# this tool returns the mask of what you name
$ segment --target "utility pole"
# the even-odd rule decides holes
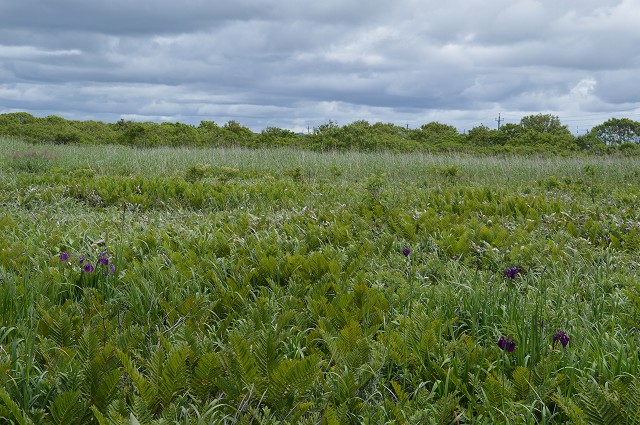
[[[498,131],[500,128],[501,122],[505,120],[500,118],[502,117],[501,116],[499,112],[499,116],[496,120],[498,124]]]

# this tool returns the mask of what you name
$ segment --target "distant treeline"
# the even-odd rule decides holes
[[[74,121],[55,116],[40,118],[23,112],[0,114],[0,134],[34,143],[71,144],[119,144],[143,148],[166,146],[203,147],[240,147],[253,148],[282,146],[321,151],[333,150],[382,151],[410,152],[415,151],[444,152],[564,154],[581,151],[601,154],[620,153],[631,155],[640,155],[640,123],[626,118],[621,119],[613,118],[595,127],[587,134],[576,136],[555,116],[548,114],[529,115],[522,118],[519,124],[506,124],[495,130],[482,125],[462,134],[455,127],[437,122],[428,123],[414,129],[387,123],[370,124],[366,121],[356,121],[342,127],[330,121],[304,134],[269,126],[257,134],[234,120],[221,125],[211,121],[203,121],[197,126],[178,123],[166,123],[138,122],[121,120],[115,123],[106,123],[98,121]]]

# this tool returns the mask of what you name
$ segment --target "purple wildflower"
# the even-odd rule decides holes
[[[61,262],[67,261],[70,257],[70,254],[67,252],[62,252],[59,258]]]
[[[86,259],[86,258],[83,254],[79,259],[79,264],[82,265],[83,265]]]
[[[569,342],[570,338],[564,331],[558,331],[557,333],[553,335],[553,342],[552,344],[555,348],[555,346],[558,341],[563,345],[561,346],[566,347]]]
[[[88,261],[84,264],[83,268],[84,272],[91,273],[93,273],[95,270],[92,264]]]
[[[99,257],[98,261],[97,259],[97,264],[101,265],[105,265],[105,266],[109,265],[109,262],[107,258],[103,257]]]
[[[113,264],[109,264],[109,267],[108,274],[114,274],[115,272],[115,266]]]
[[[501,336],[497,343],[498,347],[501,349],[506,351],[510,353],[514,351],[515,349],[515,341],[513,341],[509,335],[506,339],[504,336]]]
[[[506,277],[511,279],[515,279],[518,274],[520,274],[521,270],[519,267],[511,267],[506,270],[505,275]]]
[[[402,251],[403,255],[406,257],[408,257],[410,255],[411,251],[409,247],[404,247]]]

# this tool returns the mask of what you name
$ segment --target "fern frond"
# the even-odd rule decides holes
[[[41,318],[39,325],[39,331],[40,335],[51,339],[60,347],[71,347],[78,337],[77,331],[79,327],[79,319],[68,314],[66,311],[58,309],[51,311],[42,310],[40,310]]]
[[[640,425],[640,379],[634,377],[633,381],[630,385],[626,395],[626,407],[625,409],[628,415],[627,420],[629,424],[634,425]]]
[[[0,400],[2,401],[19,425],[31,425],[32,423],[23,413],[19,407],[11,398],[8,392],[2,387],[0,387]]]
[[[95,418],[99,425],[111,425],[111,424],[108,420],[100,411],[94,404],[90,408]]]
[[[335,410],[332,406],[328,406],[325,410],[323,414],[321,424],[324,425],[340,425],[340,422],[338,420],[337,414]]]
[[[258,375],[258,367],[252,354],[248,342],[243,338],[236,334],[231,334],[230,339],[234,354],[234,360],[233,364],[237,370],[239,377],[247,388],[252,386],[250,385],[255,382]]]
[[[530,373],[528,369],[522,366],[517,366],[512,374],[513,378],[513,384],[515,395],[515,400],[525,400],[530,392],[531,388],[529,380],[530,378]]]
[[[157,383],[158,387],[158,392],[163,406],[168,406],[175,395],[188,386],[188,371],[186,361],[190,354],[190,350],[186,347],[181,347],[170,352],[165,360],[161,376]]]
[[[136,423],[133,421],[139,421],[143,423],[148,423],[153,420],[154,412],[152,412],[144,399],[138,396],[133,396],[133,401],[130,406],[129,419],[130,423]]]
[[[281,342],[275,332],[269,326],[267,329],[260,332],[253,342],[253,351],[258,369],[262,377],[269,378],[271,377],[272,373],[283,359],[283,355],[280,353],[279,346]]]
[[[281,397],[300,395],[304,393],[316,382],[318,369],[318,358],[315,356],[310,356],[299,360],[295,359],[283,360],[273,372],[270,378],[270,386],[268,390],[268,396],[275,400]]]
[[[50,412],[54,422],[59,425],[65,425],[77,422],[81,408],[80,403],[80,391],[67,391],[57,396],[50,405]]]
[[[198,399],[208,399],[213,393],[216,387],[216,382],[219,376],[222,375],[222,365],[220,355],[215,352],[209,352],[199,357],[192,376],[190,389]]]
[[[100,338],[97,331],[93,329],[89,329],[84,332],[78,342],[77,347],[78,359],[84,362],[92,359],[98,355],[101,351],[100,342]]]
[[[456,413],[459,404],[460,398],[454,394],[449,394],[437,400],[430,408],[431,418],[435,419],[432,423],[443,424],[452,423],[452,418],[456,418],[458,416]]]
[[[409,398],[408,394],[404,391],[401,385],[397,382],[392,380],[391,385],[398,401],[396,403],[402,406],[409,402]]]
[[[141,397],[149,407],[157,405],[157,388],[150,383],[137,369],[128,355],[119,350],[115,352],[123,365],[124,370],[129,376]]]
[[[555,403],[570,420],[572,424],[579,425],[587,425],[586,417],[584,412],[571,398],[563,396],[558,391],[552,398]]]
[[[590,424],[605,425],[614,425],[624,423],[624,420],[617,405],[616,401],[612,396],[608,394],[595,382],[589,382],[581,386],[583,390],[579,397],[586,416]]]
[[[482,389],[485,399],[487,408],[500,410],[503,404],[512,401],[513,388],[510,381],[503,376],[496,376],[493,374],[489,374],[485,380]]]
[[[329,352],[332,362],[341,357],[338,347],[337,338],[333,334],[334,330],[332,324],[327,320],[323,318],[319,322],[318,327],[318,331],[322,338],[322,341],[326,346]]]
[[[109,344],[103,348],[87,342],[95,338],[87,338],[84,335],[78,348],[79,358],[85,358],[84,363],[85,363],[82,376],[83,382],[83,395],[87,395],[90,399],[90,402],[102,411],[110,404],[117,394],[118,386],[122,378],[123,372],[118,362],[118,358],[115,354],[115,348]]]
[[[92,400],[95,404],[97,408],[102,409],[106,408],[116,396],[118,392],[118,386],[123,375],[123,370],[113,370],[103,374],[94,393],[92,395]]]

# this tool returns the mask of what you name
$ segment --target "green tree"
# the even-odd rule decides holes
[[[121,144],[142,148],[155,146],[158,141],[157,136],[151,131],[151,127],[155,124],[147,123],[129,123],[121,134],[119,138]]]
[[[159,125],[159,136],[163,144],[167,144],[173,146],[184,146],[193,145],[197,138],[197,132],[196,128],[190,125],[179,123],[172,123],[166,122]]]
[[[218,146],[226,144],[225,133],[223,128],[213,121],[202,120],[197,128],[198,136],[198,144],[207,146],[209,145]]]
[[[467,135],[467,141],[474,146],[479,146],[502,145],[506,142],[508,138],[507,134],[501,131],[497,130],[493,130],[484,125],[480,125],[470,130]]]
[[[512,126],[509,130],[514,136],[507,141],[506,145],[516,147],[521,151],[525,151],[549,153],[557,153],[577,149],[578,147],[575,142],[575,138],[570,131],[567,126],[562,124],[557,116],[549,114],[537,114],[523,117],[520,123],[521,131],[517,131]]]
[[[562,125],[558,117],[550,114],[537,114],[523,117],[521,120],[521,127],[526,131],[531,131],[539,133],[547,133],[557,135],[572,135],[567,125]]]
[[[258,134],[256,138],[257,146],[260,147],[287,146],[295,146],[301,138],[301,136],[290,130],[269,126]]]
[[[326,123],[324,123],[314,129],[314,131],[310,137],[311,144],[315,149],[322,150],[340,150],[345,148],[339,138],[340,128],[336,122],[330,120]]]
[[[575,137],[575,142],[577,146],[581,149],[586,150],[602,150],[607,145],[603,142],[591,132]]]
[[[242,125],[234,120],[230,120],[222,127],[224,131],[225,136],[228,142],[235,145],[246,146],[251,144],[255,136],[253,132],[249,128]]]
[[[618,145],[626,143],[640,143],[640,122],[635,121],[627,118],[612,118],[601,124],[591,129],[590,133],[600,141],[607,145]]]
[[[416,141],[422,144],[435,145],[445,149],[453,147],[459,146],[464,139],[462,135],[460,135],[455,127],[437,122],[431,122],[421,126],[420,128],[411,132],[411,138]]]
[[[511,139],[520,135],[524,132],[523,126],[519,124],[509,123],[502,125],[499,130],[502,133],[506,135],[507,139]]]

